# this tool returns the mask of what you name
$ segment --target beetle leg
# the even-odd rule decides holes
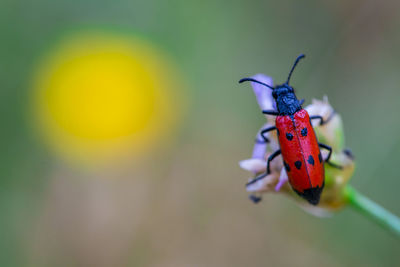
[[[348,158],[352,160],[354,160],[354,156],[352,152],[349,148],[345,148],[343,151]]]
[[[263,141],[256,139],[256,142],[259,143],[267,143],[271,142],[269,140],[264,134],[268,132],[276,129],[276,127],[274,126],[272,126],[261,130],[260,135],[262,137]]]
[[[266,175],[270,174],[271,170],[270,172],[270,162],[279,155],[281,154],[281,150],[279,149],[269,156],[267,164],[267,171]]]
[[[254,195],[256,194],[251,194],[250,196],[249,194],[249,199],[255,203],[255,204],[259,203],[262,199],[261,194],[260,196]]]
[[[322,116],[318,115],[312,115],[314,116],[310,116],[310,120],[317,119],[321,120],[320,121],[320,125],[326,124],[325,123],[325,122]]]
[[[310,116],[310,120],[317,119],[321,120],[320,121],[320,125],[323,125],[329,122],[333,117],[336,113],[334,110],[329,116],[327,119],[328,120],[324,120],[322,116],[318,115],[316,115]]]
[[[329,146],[325,144],[319,143],[318,143],[321,148],[324,148],[328,150],[329,152],[328,156],[325,161],[326,162],[331,166],[339,169],[343,169],[343,166],[339,165],[336,164],[331,162],[330,160],[332,153],[332,148]]]
[[[274,110],[262,110],[262,113],[265,114],[269,115],[278,116],[279,114],[279,112]]]
[[[281,150],[279,149],[269,156],[267,163],[267,169],[266,173],[263,174],[255,178],[246,184],[246,186],[250,185],[262,179],[268,175],[269,175],[271,171],[270,170],[270,162],[276,157],[281,154]]]

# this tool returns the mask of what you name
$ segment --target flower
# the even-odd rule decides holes
[[[160,50],[147,41],[125,34],[102,31],[82,31],[65,37],[46,55],[38,66],[34,76],[32,101],[33,111],[33,120],[44,141],[62,158],[74,163],[80,163],[102,165],[133,156],[142,158],[155,148],[166,142],[175,128],[182,112],[181,94],[177,93],[180,78],[172,61]]]
[[[279,192],[291,197],[304,209],[310,213],[317,216],[327,216],[333,211],[337,210],[346,204],[346,199],[344,195],[345,188],[354,171],[354,162],[353,157],[350,151],[344,147],[344,137],[342,120],[339,114],[335,112],[326,96],[321,100],[313,100],[311,105],[304,108],[312,115],[320,115],[327,123],[320,125],[318,123],[313,124],[318,140],[332,147],[332,151],[331,162],[342,167],[339,169],[325,163],[325,185],[318,206],[313,206],[295,193],[291,188],[288,182],[288,177],[282,162],[281,155],[270,163],[271,170],[270,174],[255,182],[247,185],[246,190],[252,193],[251,198],[256,202],[261,199],[261,194],[269,192]],[[269,139],[269,143],[265,143],[260,133],[262,129],[275,124],[275,116],[266,115],[267,122],[260,130],[257,134],[252,157],[243,161],[239,162],[240,167],[253,173],[254,177],[249,179],[250,182],[256,177],[266,172],[267,158],[275,151],[280,148],[275,131],[271,131],[264,134]],[[259,84],[252,82],[252,86],[261,110],[274,108],[274,103],[271,90]],[[272,78],[261,74],[256,74],[253,78],[272,86]],[[325,151],[321,151],[324,159],[328,155]]]

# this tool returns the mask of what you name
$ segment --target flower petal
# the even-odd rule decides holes
[[[240,167],[245,170],[250,171],[256,174],[257,173],[265,172],[266,168],[266,161],[263,159],[256,158],[253,158],[249,159],[243,160],[239,162]]]
[[[324,120],[328,120],[328,119],[332,114],[334,111],[333,107],[329,104],[328,97],[325,95],[322,100],[313,99],[311,104],[306,107],[305,108],[310,115],[317,115],[322,116]],[[319,121],[317,119],[314,123],[313,121],[313,126],[317,126],[319,125]]]
[[[288,176],[285,169],[283,168],[282,168],[279,179],[279,181],[275,187],[275,191],[277,192],[280,191],[281,187],[286,183],[288,182]]]
[[[332,147],[334,151],[341,151],[344,147],[344,134],[342,120],[340,115],[336,113],[332,106],[330,105],[326,96],[324,96],[323,100],[319,100],[313,99],[312,103],[305,108],[308,112],[310,116],[315,115],[322,116],[327,123],[320,125],[320,120],[313,120],[312,123],[318,137],[318,140]]]
[[[266,143],[261,135],[261,131],[269,126],[272,126],[267,123],[261,127],[256,136],[256,140],[254,145],[252,154],[252,158],[255,158],[264,159],[267,147],[267,143]],[[269,138],[269,133],[264,134]]]
[[[257,101],[259,105],[262,110],[275,109],[275,102],[272,96],[272,90],[260,84],[253,82],[251,82],[252,87],[257,99]],[[273,82],[272,78],[263,74],[257,74],[251,77],[253,78],[268,85],[272,87],[273,86]]]
[[[270,191],[269,186],[276,181],[277,178],[276,174],[273,173],[264,177],[264,178],[257,181],[253,183],[246,186],[246,190],[249,192],[257,192]],[[252,180],[254,179],[249,179],[249,183]]]
[[[322,218],[328,218],[333,216],[333,213],[329,210],[325,209],[321,207],[310,205],[309,203],[301,202],[299,203],[298,203],[301,208],[308,213],[314,216]]]
[[[264,159],[266,151],[267,145],[267,143],[256,142],[253,148],[252,157],[252,158],[257,159]]]

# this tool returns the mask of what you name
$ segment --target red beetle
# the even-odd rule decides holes
[[[319,119],[321,125],[326,123],[321,116],[309,116],[307,111],[301,108],[304,100],[298,100],[293,89],[289,84],[292,73],[298,63],[305,55],[298,56],[288,76],[287,80],[284,84],[273,87],[252,78],[243,78],[239,82],[249,81],[261,84],[273,90],[272,94],[276,103],[277,111],[273,110],[263,110],[263,114],[276,115],[276,125],[262,130],[261,135],[266,142],[269,142],[268,138],[263,135],[271,130],[277,130],[280,149],[274,152],[268,159],[266,173],[252,180],[247,184],[252,184],[270,174],[270,162],[281,153],[283,158],[283,163],[287,173],[291,186],[296,193],[308,201],[311,204],[318,205],[324,185],[324,162],[320,151],[320,147],[328,150],[329,152],[326,162],[340,169],[341,167],[329,162],[331,156],[332,150],[328,145],[318,143],[314,130],[311,123],[311,119]],[[251,195],[252,200],[256,203],[262,199]]]

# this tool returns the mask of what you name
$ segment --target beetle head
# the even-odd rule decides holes
[[[276,102],[279,113],[285,115],[291,115],[301,109],[301,104],[304,102],[298,100],[294,92],[294,89],[289,84],[291,76],[298,63],[301,59],[305,57],[305,55],[301,53],[296,59],[290,71],[286,83],[273,87],[265,83],[259,81],[253,78],[243,78],[238,82],[241,83],[247,81],[254,82],[265,86],[272,90],[272,95]]]
[[[279,85],[275,87],[272,93],[273,96],[276,102],[277,108],[280,114],[289,115],[293,114],[299,110],[301,109],[301,104],[302,102],[298,100],[294,92],[294,89],[286,83],[285,84]]]
[[[293,87],[292,87],[285,83],[286,84],[279,85],[275,87],[272,93],[272,95],[274,98],[276,100],[285,96],[289,96],[290,94],[294,94],[294,90]]]

